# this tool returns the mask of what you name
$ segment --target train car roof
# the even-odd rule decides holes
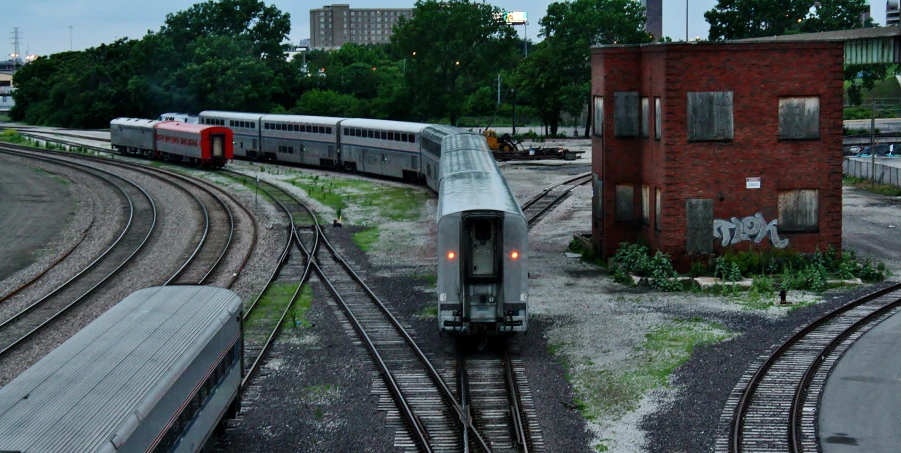
[[[38,452],[111,450],[113,436],[126,439],[181,374],[229,319],[240,314],[243,305],[240,297],[227,289],[205,286],[170,286],[142,289],[125,298],[0,390],[0,451]]]
[[[162,122],[157,120],[138,118],[132,118],[120,117],[110,121],[110,125],[127,126],[152,127],[157,124]]]
[[[264,114],[256,113],[237,112],[223,111],[203,111],[199,113],[199,117],[207,117],[218,118],[233,119],[248,120],[257,121]]]
[[[222,129],[222,132],[231,130],[226,127],[209,125],[196,123],[188,123],[176,121],[164,121],[155,125],[156,129],[161,130],[179,132],[184,132],[200,134],[206,130],[214,129]]]
[[[297,115],[270,114],[268,115],[263,115],[261,121],[277,121],[281,122],[313,124],[336,125],[338,122],[347,119],[342,117],[325,117],[319,116]]]
[[[402,132],[417,133],[426,127],[430,126],[429,124],[421,123],[404,122],[388,120],[354,118],[350,118],[341,121],[341,127],[349,127],[396,131]]]
[[[439,202],[437,216],[439,222],[443,217],[466,211],[487,210],[507,212],[519,216],[523,216],[519,203],[514,198],[501,174],[497,172],[470,171],[452,174],[442,179],[439,188]]]
[[[490,152],[477,148],[445,148],[441,156],[440,174],[439,178],[442,180],[451,175],[462,172],[499,172],[496,162],[493,156]]]

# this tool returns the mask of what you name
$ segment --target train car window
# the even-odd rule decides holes
[[[480,241],[486,241],[492,239],[492,223],[488,220],[479,220],[474,222],[473,223],[473,235],[475,240]]]
[[[388,132],[387,135],[388,133],[387,139],[391,141],[394,141],[394,132]]]
[[[348,134],[348,128],[344,128],[343,133],[343,135],[347,136]]]
[[[251,124],[250,122],[250,127],[251,129],[255,129],[256,123],[252,122]]]
[[[381,138],[382,140],[386,140],[387,138],[387,132],[383,131],[381,131]]]
[[[327,134],[331,135],[332,133],[332,129],[331,127],[327,127],[326,130],[326,134]]]

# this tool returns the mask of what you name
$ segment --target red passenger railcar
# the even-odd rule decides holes
[[[185,123],[173,121],[159,122],[154,127],[156,132],[155,137],[155,157],[171,161],[192,163],[205,167],[220,168],[233,158],[233,133],[228,127]]]

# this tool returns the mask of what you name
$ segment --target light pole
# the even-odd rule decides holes
[[[685,18],[686,22],[685,31],[685,41],[687,44],[688,40],[688,18],[689,16],[688,9],[689,4],[688,0],[686,0],[686,14]]]

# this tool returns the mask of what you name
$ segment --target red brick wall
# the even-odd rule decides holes
[[[713,199],[713,219],[740,219],[761,212],[767,222],[778,218],[778,189],[819,189],[819,231],[808,233],[780,233],[780,238],[788,238],[792,249],[802,252],[841,246],[841,164],[843,44],[822,42],[792,42],[788,43],[712,43],[601,47],[593,50],[592,69],[592,95],[604,96],[605,138],[593,137],[593,171],[603,182],[603,220],[593,222],[594,244],[602,256],[611,256],[621,242],[643,242],[672,255],[681,269],[692,259],[686,253],[686,199]],[[689,142],[687,134],[687,92],[733,91],[733,140],[724,142]],[[820,108],[820,138],[816,140],[778,140],[778,104],[780,96],[819,96]],[[633,91],[649,98],[649,138],[618,138],[613,135],[614,92]],[[629,224],[615,222],[615,186],[622,181],[635,184],[635,221]],[[654,141],[654,98],[660,96],[662,105],[663,138]],[[646,226],[641,219],[641,184],[650,186],[650,219]],[[654,189],[663,189],[660,231],[654,229]],[[770,246],[768,238],[759,244],[745,241],[727,247],[742,249]],[[746,177],[761,177],[761,189],[746,189]],[[719,239],[715,239],[715,253],[723,252]]]

